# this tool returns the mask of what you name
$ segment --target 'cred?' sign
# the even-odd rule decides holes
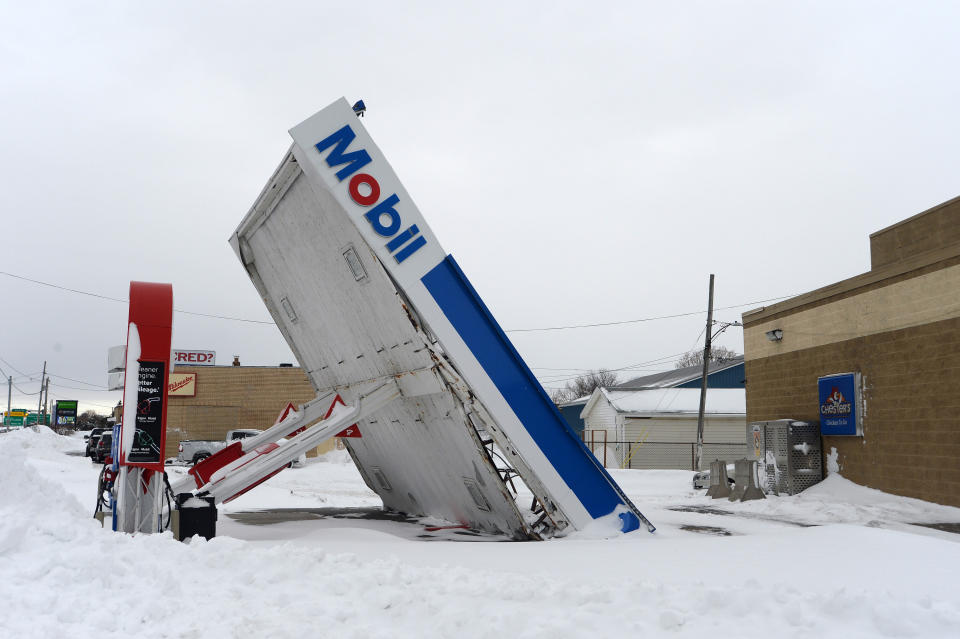
[[[203,350],[174,350],[172,364],[177,365],[206,366],[211,366],[215,365],[215,352]]]

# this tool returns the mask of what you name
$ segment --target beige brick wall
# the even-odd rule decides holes
[[[960,243],[960,196],[870,235],[871,259],[871,267],[875,269],[881,266],[901,261],[907,258],[955,244]]]
[[[829,303],[805,309],[773,319],[752,323],[747,321],[744,336],[745,360],[781,355],[797,350],[803,350],[841,342],[852,338],[922,325],[960,316],[960,264],[898,281]],[[770,342],[764,333],[777,328],[784,330],[781,342]]]
[[[871,235],[872,271],[772,306],[744,313],[747,421],[787,418],[819,420],[817,377],[844,372],[861,372],[864,381],[864,437],[824,437],[824,452],[836,447],[843,475],[856,482],[892,493],[960,506],[960,197]],[[764,334],[777,327],[783,331],[782,342],[770,342]]]
[[[842,474],[852,481],[893,493],[960,507],[960,323],[960,317],[924,325],[887,332],[763,358],[749,358],[746,363],[748,421],[788,418],[819,420],[817,378],[828,374],[857,371],[863,375],[866,406],[863,437],[824,437],[824,451],[837,447]]]

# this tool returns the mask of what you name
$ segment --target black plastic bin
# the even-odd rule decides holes
[[[179,523],[177,539],[182,541],[196,535],[203,537],[208,540],[216,536],[217,509],[213,497],[197,497],[189,493],[176,494],[176,507],[179,513]]]

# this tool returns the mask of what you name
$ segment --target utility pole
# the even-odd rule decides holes
[[[7,414],[9,415],[11,408],[12,386],[12,376],[8,376],[8,401]]]
[[[49,391],[50,377],[47,377],[45,387],[44,395],[43,412],[42,416],[45,424],[48,413],[49,401]]]
[[[40,389],[38,405],[38,423],[42,415],[41,411],[43,404],[43,392],[45,381],[46,373],[45,375],[46,365],[47,361],[44,361],[43,370],[41,378],[41,382]]]
[[[712,337],[714,284],[714,274],[710,274],[709,282],[708,312],[706,325],[700,399],[698,417],[695,470],[702,471],[703,436],[704,428],[704,415],[707,389]]]

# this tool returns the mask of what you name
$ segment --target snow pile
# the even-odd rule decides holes
[[[826,457],[827,467],[827,472],[831,474],[841,473],[841,469],[838,461],[839,455],[836,447],[831,447],[830,452]]]
[[[792,497],[770,497],[762,502],[746,502],[737,506],[745,512],[761,512],[769,516],[789,518],[797,522],[815,525],[846,523],[893,527],[897,524],[960,522],[960,508],[951,507],[894,495],[857,484],[838,474],[830,474],[821,482]]]
[[[63,457],[61,451],[72,448],[68,440],[55,434],[47,428],[40,428],[37,433],[30,429],[25,429],[0,436],[0,531],[0,560],[26,547],[39,546],[72,540],[73,533],[95,528],[95,522],[86,520],[92,513],[85,512],[78,500],[65,492],[61,486],[45,478],[32,466],[27,463],[28,456],[43,459],[56,455]],[[92,496],[95,492],[95,486],[90,491]]]
[[[608,515],[598,518],[594,520],[581,530],[569,532],[562,536],[569,539],[592,540],[613,539],[625,534],[622,532],[623,522],[620,515],[625,515],[630,512],[624,505],[618,505],[614,511]],[[639,525],[643,527],[644,523]]]
[[[16,451],[29,452],[32,457],[40,457],[50,459],[59,458],[59,453],[71,452],[77,450],[81,435],[71,436],[60,436],[48,427],[39,426],[35,430],[31,427],[17,429],[5,434],[0,442],[4,451]]]
[[[835,525],[807,528],[743,519],[744,533],[722,538],[683,531],[679,524],[699,515],[670,510],[670,503],[709,503],[688,489],[690,473],[663,471],[648,476],[641,471],[618,471],[626,490],[661,529],[655,536],[642,531],[599,540],[586,533],[541,543],[476,543],[424,542],[399,537],[370,521],[342,521],[333,527],[318,519],[259,526],[238,524],[221,508],[218,539],[179,544],[169,534],[129,536],[100,529],[74,495],[80,482],[93,495],[97,471],[86,459],[62,454],[66,447],[44,435],[33,440],[0,435],[0,540],[0,597],[7,611],[0,618],[1,637],[304,637],[601,637],[605,636],[736,637],[953,637],[960,626],[960,601],[953,586],[960,563],[960,543],[862,525]],[[362,505],[370,496],[353,466],[312,461],[307,467],[284,472],[239,500],[281,498],[320,505],[334,501]],[[768,507],[787,502],[808,516],[828,502],[824,494],[855,490],[836,480],[810,499],[768,500]],[[853,496],[874,503],[901,498]],[[647,496],[633,486],[649,483]]]

